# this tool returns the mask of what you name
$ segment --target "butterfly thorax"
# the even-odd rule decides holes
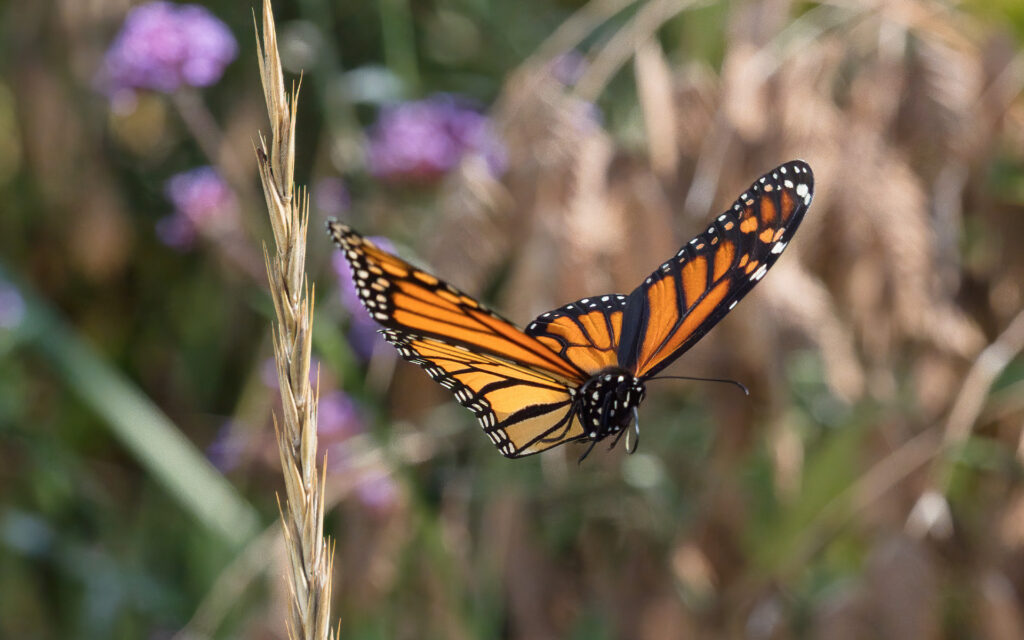
[[[628,425],[633,416],[633,409],[641,403],[645,395],[645,387],[642,381],[627,370],[617,367],[609,367],[598,372],[580,387],[576,395],[576,410],[587,438],[595,441],[622,432]]]

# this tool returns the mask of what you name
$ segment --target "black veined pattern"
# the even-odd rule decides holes
[[[360,301],[404,359],[418,365],[472,411],[493,443],[508,457],[524,457],[570,441],[595,442],[625,433],[645,395],[645,384],[708,333],[766,273],[790,242],[813,198],[813,174],[803,161],[790,161],[763,175],[701,233],[656,269],[628,295],[606,294],[585,298],[540,315],[523,330],[444,281],[383,250],[344,224],[331,220],[328,230],[349,262]]]

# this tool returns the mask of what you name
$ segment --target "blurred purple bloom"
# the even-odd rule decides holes
[[[219,429],[215,437],[206,450],[207,456],[213,465],[223,472],[228,472],[236,468],[241,460],[245,445],[243,439],[237,434],[239,423],[233,420],[227,420]]]
[[[177,212],[181,213],[198,227],[202,228],[226,217],[234,218],[237,214],[237,204],[234,193],[213,167],[204,166],[174,175],[165,184],[165,194],[174,205]]]
[[[342,304],[351,315],[351,319],[348,336],[349,342],[356,355],[364,361],[369,360],[376,346],[384,343],[383,337],[378,334],[379,325],[371,318],[360,302],[355,286],[351,269],[344,255],[340,251],[334,253],[332,263],[339,281],[339,293]],[[386,251],[393,252],[394,248],[392,244],[388,239],[381,237],[369,237],[377,246]]]
[[[567,86],[572,86],[581,78],[588,66],[588,61],[586,57],[574,49],[566,52],[552,59],[549,66],[550,73],[558,81]]]
[[[20,324],[25,314],[25,303],[23,298],[19,291],[12,285],[4,281],[0,281],[0,328],[5,329],[12,329]]]
[[[369,361],[378,345],[387,344],[384,339],[378,332],[380,327],[362,311],[352,314],[352,320],[347,335],[348,342],[356,356],[364,362]]]
[[[321,396],[318,403],[318,434],[326,444],[344,440],[363,431],[363,423],[356,404],[347,394],[342,391],[336,390]]]
[[[498,138],[489,119],[484,115],[462,104],[452,96],[442,94],[418,101],[408,102],[385,108],[371,132],[368,153],[368,165],[372,174],[383,179],[399,181],[426,182],[435,180],[458,165],[466,154],[475,154],[482,157],[493,175],[500,176],[505,170],[506,159],[504,146]]]
[[[279,380],[277,370],[277,364],[274,357],[266,357],[263,362],[260,369],[260,379],[268,389],[279,390]]]
[[[157,234],[162,242],[177,249],[186,249],[192,246],[199,231],[214,233],[232,228],[237,224],[238,206],[234,193],[213,167],[201,167],[172,176],[165,185],[165,194],[174,205],[175,213],[157,222]]]
[[[335,177],[327,177],[316,180],[313,190],[313,197],[316,209],[328,216],[336,216],[348,210],[350,203],[350,197],[347,187],[342,179]]]
[[[185,217],[174,213],[157,221],[156,226],[156,233],[160,241],[167,246],[183,251],[190,249],[195,243],[197,233],[194,225]]]
[[[576,99],[568,107],[574,111],[575,121],[581,131],[590,131],[602,127],[604,123],[604,116],[599,106],[592,102]]]
[[[368,472],[360,481],[356,488],[356,496],[363,505],[380,514],[384,514],[397,504],[399,493],[399,489],[392,476],[388,473],[381,471]]]
[[[227,25],[205,8],[197,5],[156,1],[141,5],[128,12],[121,30],[106,54],[100,80],[105,91],[112,96],[123,90],[148,89],[171,93],[183,85],[201,87],[212,85],[219,80],[225,68],[237,55],[238,45]]]

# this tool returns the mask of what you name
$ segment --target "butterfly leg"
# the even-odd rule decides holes
[[[619,432],[609,448],[609,450],[613,449],[624,434],[626,437],[626,452],[630,454],[634,453],[638,447],[639,439],[638,411],[636,407],[633,407],[633,425],[636,436],[631,445],[631,440],[628,433],[628,426],[619,431]]]
[[[617,444],[622,437],[627,431],[624,429],[619,431],[609,447],[609,451],[610,450],[614,449]]]
[[[581,464],[586,457],[587,457],[596,445],[598,441],[597,439],[593,439],[590,445],[584,453],[580,457],[578,460],[578,464]]]
[[[633,406],[633,421],[635,434],[636,436],[631,448],[630,445],[630,440],[628,435],[626,441],[626,452],[630,454],[634,453],[638,447],[639,439],[639,419],[637,407]],[[629,430],[624,428],[624,432]]]

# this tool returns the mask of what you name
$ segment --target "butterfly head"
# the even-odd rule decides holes
[[[645,398],[645,387],[643,381],[628,371],[617,367],[611,367],[594,374],[577,392],[577,412],[588,440],[598,441],[610,435],[621,435],[633,418],[633,411]]]

